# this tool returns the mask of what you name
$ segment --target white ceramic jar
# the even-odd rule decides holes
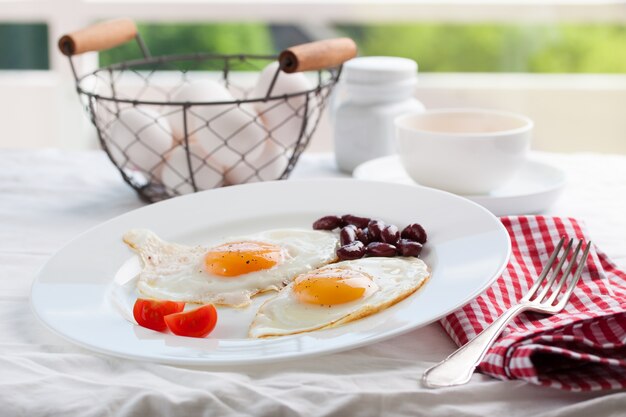
[[[342,81],[339,91],[340,98],[334,112],[334,144],[336,161],[340,170],[350,173],[361,163],[379,157],[395,153],[394,140],[394,119],[400,115],[425,111],[424,107],[414,96],[414,91],[417,80],[417,64],[410,59],[394,57],[359,57],[344,63]]]

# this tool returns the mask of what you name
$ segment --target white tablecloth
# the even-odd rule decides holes
[[[347,416],[351,415],[474,416],[585,416],[626,415],[626,392],[572,393],[537,387],[521,382],[501,382],[477,374],[467,386],[431,391],[420,386],[419,379],[424,369],[448,355],[455,347],[438,325],[434,324],[388,341],[343,353],[270,365],[218,369],[179,367],[137,362],[98,355],[70,344],[50,332],[37,322],[29,308],[29,288],[38,268],[68,240],[90,227],[142,204],[100,152],[20,151],[0,150],[0,416],[103,416],[268,415]],[[570,180],[568,187],[550,214],[569,215],[586,221],[592,237],[622,268],[626,268],[626,156],[585,154],[575,155],[543,154],[544,159],[566,170]],[[293,177],[336,176],[330,156],[304,155]]]

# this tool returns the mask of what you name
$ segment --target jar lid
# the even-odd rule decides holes
[[[360,57],[349,60],[344,65],[343,69],[346,83],[355,84],[381,84],[396,83],[416,78],[417,71],[418,67],[416,62],[410,59],[397,57],[375,56],[370,57]]]

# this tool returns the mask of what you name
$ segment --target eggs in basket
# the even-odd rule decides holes
[[[312,96],[298,93],[314,90],[314,85],[304,73],[278,73],[278,61],[264,67],[245,101],[239,103],[235,97],[240,93],[225,82],[207,79],[192,79],[168,91],[169,105],[155,106],[131,103],[117,112],[117,116],[107,125],[102,142],[113,162],[133,181],[132,175],[143,177],[152,185],[161,186],[166,196],[175,196],[223,186],[278,179],[285,173],[301,136],[306,133],[305,110],[320,112],[319,103],[306,103]],[[263,100],[271,86],[272,96],[283,96],[281,100]]]
[[[62,36],[58,42],[59,51],[67,56],[76,82],[76,90],[98,132],[100,143],[127,183],[146,201],[153,202],[178,195],[229,185],[286,178],[313,135],[331,91],[338,81],[343,63],[357,55],[357,46],[351,38],[328,39],[292,46],[275,55],[198,53],[153,56],[132,19],[122,18],[97,23]],[[144,57],[111,64],[82,75],[73,58],[87,52],[111,49],[134,40]],[[237,72],[236,80],[250,79],[250,70],[261,71],[257,79],[245,87],[235,84],[232,75]]]
[[[292,46],[275,55],[198,53],[153,56],[131,19],[123,18],[103,22],[63,35],[58,42],[59,50],[67,56],[76,82],[76,90],[98,132],[100,143],[127,183],[136,190],[142,199],[152,202],[179,195],[222,186],[286,178],[313,135],[331,91],[338,81],[343,63],[357,55],[357,46],[351,38],[328,39]],[[86,52],[110,49],[134,40],[144,57],[111,64],[81,75],[73,58]],[[247,88],[237,84],[244,79],[250,79],[250,70],[261,71],[255,82],[247,83]]]

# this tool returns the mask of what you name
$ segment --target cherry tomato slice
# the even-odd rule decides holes
[[[207,336],[215,327],[217,320],[217,312],[215,308],[211,303],[202,307],[190,311],[167,315],[165,319],[168,328],[176,335],[201,338]]]
[[[137,299],[134,305],[133,311],[133,315],[138,324],[143,327],[158,331],[164,331],[167,327],[164,318],[165,316],[183,311],[185,304],[184,302],[144,299]]]

